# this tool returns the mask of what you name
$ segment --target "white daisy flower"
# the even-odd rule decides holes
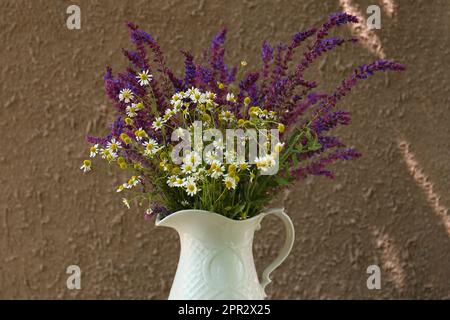
[[[148,135],[145,130],[144,131],[142,127],[139,128],[139,129],[134,132],[135,136],[137,141],[141,141],[145,138],[148,138]]]
[[[132,176],[126,184],[128,189],[134,187],[138,185],[140,181],[139,179],[140,178],[136,176]]]
[[[99,148],[99,146],[100,145],[97,144],[93,145],[90,149],[90,157],[93,158],[98,154],[99,150],[98,146]]]
[[[101,154],[102,159],[105,159],[110,162],[114,160],[118,157],[117,153],[114,152],[109,149],[100,149],[99,153]]]
[[[127,88],[128,89],[122,89],[119,94],[119,100],[122,102],[129,103],[132,99],[133,101],[134,96],[131,90]]]
[[[177,93],[173,95],[171,99],[170,104],[174,106],[181,106],[183,103],[183,97],[184,99],[183,93]]]
[[[236,99],[233,93],[227,93],[226,100],[230,102],[236,102]]]
[[[171,176],[167,179],[167,185],[170,187],[176,187],[176,184],[179,178],[177,177],[179,176],[173,175]]]
[[[158,149],[158,144],[156,140],[150,138],[149,140],[143,143],[143,144],[145,148],[144,154],[148,156],[152,156],[158,152],[159,148]]]
[[[118,150],[122,148],[121,146],[121,142],[118,141],[114,138],[112,138],[107,144],[107,149],[109,149],[112,153],[116,153]]]
[[[220,163],[216,162],[212,163],[208,171],[208,172],[212,178],[216,179],[220,178],[223,174],[223,171],[226,169]]]
[[[126,107],[126,113],[128,116],[128,117],[132,118],[136,116],[137,116],[137,112],[138,110],[135,104],[133,104]]]
[[[175,115],[175,111],[172,109],[166,109],[165,112],[165,114],[163,118],[167,121],[168,120],[173,116]]]
[[[260,158],[256,157],[255,159],[255,163],[258,169],[259,169],[264,172],[266,172],[276,164],[276,162],[273,156],[269,155],[265,155],[267,156],[259,157]]]
[[[197,103],[201,103],[202,94],[200,90],[196,88],[192,89],[194,90],[191,90],[190,96],[189,96],[192,102]]]
[[[184,186],[184,182],[182,178],[178,177],[177,177],[176,181],[174,183],[174,187],[182,187]]]
[[[86,173],[90,171],[91,169],[91,160],[85,160],[84,159],[83,164],[80,168],[84,173]]]
[[[139,74],[135,77],[139,80],[139,84],[142,86],[144,86],[148,85],[153,78],[153,75],[149,74],[149,72],[148,70],[144,70],[140,73],[137,73]]]
[[[144,104],[141,102],[137,103],[133,103],[132,106],[134,106],[138,111],[143,109],[144,108]]]
[[[193,196],[199,191],[196,184],[194,180],[190,179],[188,179],[185,183],[185,187],[186,191],[189,196]]]
[[[195,151],[188,153],[183,159],[183,163],[186,164],[190,164],[194,167],[196,167],[201,164],[201,158],[199,153]]]
[[[237,185],[235,178],[231,177],[232,176],[227,175],[223,180],[224,183],[226,188],[229,190],[231,189],[235,189]]]
[[[217,153],[212,151],[208,151],[205,155],[205,162],[210,165],[214,162],[218,161],[219,159],[219,157]]]
[[[221,120],[228,122],[231,122],[234,118],[234,114],[229,111],[222,111],[220,115]]]
[[[193,164],[189,163],[184,163],[181,167],[181,169],[184,174],[188,174],[192,173],[196,171],[196,167]]]
[[[152,128],[154,128],[156,130],[160,130],[166,121],[160,117],[157,117],[153,123],[152,124]]]
[[[216,96],[216,94],[212,92],[208,91],[206,91],[205,94],[206,99],[210,101],[208,102],[213,102],[215,100]]]
[[[176,103],[173,105],[173,112],[176,113],[180,112],[183,105],[182,101],[180,100],[182,102]]]

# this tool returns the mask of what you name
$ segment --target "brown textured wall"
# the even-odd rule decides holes
[[[126,1],[48,1],[2,0],[0,15],[0,86],[1,170],[0,181],[0,298],[164,298],[168,295],[178,256],[179,246],[176,233],[168,229],[157,229],[143,220],[141,211],[124,209],[112,188],[120,181],[116,172],[83,176],[78,168],[86,153],[85,133],[104,134],[112,114],[102,89],[102,74],[107,63],[118,69],[125,65],[119,49],[128,45],[127,32],[121,22],[128,20],[138,23],[157,38],[167,53],[169,62],[180,70],[182,63],[178,48],[191,48],[197,55],[220,26],[229,26],[228,59],[236,62],[245,57],[251,66],[257,62],[261,41],[266,38],[273,42],[284,40],[297,31],[321,21],[329,13],[340,9],[340,4],[358,6],[363,13],[368,4],[384,2],[375,0],[331,1],[295,0],[194,1],[178,0]],[[300,183],[279,198],[295,222],[297,237],[292,254],[273,275],[274,282],[268,287],[269,298],[450,298],[450,227],[448,220],[450,177],[450,75],[450,1],[395,1],[396,11],[391,19],[383,12],[382,29],[376,32],[386,57],[404,62],[409,70],[402,75],[382,74],[361,85],[343,103],[353,114],[353,125],[340,129],[341,135],[364,154],[363,159],[335,166],[339,175],[334,182],[319,177]],[[315,74],[331,87],[351,71],[352,66],[376,58],[375,54],[362,45],[342,48],[316,64]],[[270,262],[280,244],[281,225],[274,219],[268,219],[257,236],[254,250],[259,270]],[[82,12],[82,30],[69,30],[65,27],[66,7],[73,3],[79,4]],[[382,270],[382,290],[369,291],[366,286],[366,267],[378,263]],[[82,289],[71,291],[66,288],[66,266],[78,264],[82,270]],[[339,33],[350,34],[350,29],[344,27]]]

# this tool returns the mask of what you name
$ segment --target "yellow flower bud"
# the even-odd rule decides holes
[[[210,118],[209,114],[206,114],[206,113],[202,115],[202,121],[209,122],[211,121],[211,116]]]
[[[253,117],[257,116],[260,111],[260,108],[256,106],[252,106],[249,110],[249,113],[251,117]]]
[[[127,117],[128,118],[124,118],[126,119],[124,120],[127,125],[132,125],[133,124],[133,120],[132,119]]]
[[[235,173],[237,168],[236,169],[236,165],[232,164],[231,163],[228,167],[228,171],[230,174]]]
[[[118,157],[117,161],[119,164],[124,163],[125,163],[125,159],[124,158],[120,156],[121,157]]]
[[[91,160],[85,160],[84,159],[83,164],[87,167],[91,166]]]
[[[127,134],[125,133],[121,133],[120,138],[123,140],[121,141],[127,142],[125,141],[128,137],[129,138]]]
[[[237,123],[239,127],[240,126],[243,126],[245,124],[245,120],[243,119],[239,119]]]
[[[143,168],[142,167],[140,163],[137,163],[133,165],[133,167],[135,170],[139,170]]]
[[[278,125],[278,130],[281,134],[282,133],[285,131],[285,127],[284,124],[280,123]]]
[[[225,87],[223,83],[219,82],[217,84],[219,89],[224,89],[224,87]]]
[[[248,97],[247,96],[244,100],[244,104],[247,105],[249,105],[251,101],[252,100]]]
[[[120,169],[124,169],[122,170],[127,169],[127,165],[124,161],[123,163],[119,163],[119,164]]]
[[[175,165],[172,169],[172,174],[177,175],[181,173],[181,171],[180,167],[176,166]]]

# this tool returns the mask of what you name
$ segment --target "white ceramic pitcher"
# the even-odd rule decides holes
[[[156,225],[174,228],[179,233],[181,244],[180,256],[176,273],[169,296],[170,300],[187,299],[262,299],[266,297],[264,289],[271,281],[269,277],[270,273],[282,263],[288,255],[294,242],[294,228],[292,222],[282,209],[272,209],[246,220],[233,220],[217,213],[200,210],[184,210],[176,212],[162,219],[156,219]],[[254,232],[260,228],[260,223],[263,218],[273,213],[283,221],[286,231],[285,242],[277,257],[263,272],[261,285],[258,279],[254,262],[252,249]]]

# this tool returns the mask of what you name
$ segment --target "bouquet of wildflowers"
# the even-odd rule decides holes
[[[368,78],[377,71],[404,70],[403,66],[395,62],[380,60],[358,67],[332,93],[316,92],[317,82],[304,78],[305,70],[321,55],[344,44],[357,42],[354,38],[329,37],[329,31],[336,26],[357,22],[357,18],[345,13],[331,14],[323,25],[295,34],[289,43],[272,46],[267,42],[262,43],[262,65],[252,71],[245,61],[233,67],[224,62],[226,29],[221,30],[213,39],[209,48],[197,62],[188,51],[181,51],[185,61],[184,77],[178,77],[167,67],[163,53],[154,38],[131,23],[127,23],[135,50],[123,50],[124,55],[130,62],[130,67],[115,76],[109,67],[104,78],[105,91],[119,113],[106,138],[89,137],[91,158],[99,157],[121,169],[131,171],[130,179],[117,187],[117,192],[124,193],[123,202],[128,208],[132,202],[144,205],[146,218],[158,214],[166,215],[181,209],[201,209],[215,212],[234,219],[244,219],[257,215],[270,201],[274,191],[308,175],[334,176],[327,166],[338,160],[347,160],[360,157],[360,153],[344,145],[337,137],[330,135],[330,131],[338,125],[347,125],[350,121],[349,112],[335,109],[337,104],[359,80]],[[84,160],[81,168],[85,173],[92,169],[91,160]],[[303,47],[303,53],[295,59],[295,53]]]

